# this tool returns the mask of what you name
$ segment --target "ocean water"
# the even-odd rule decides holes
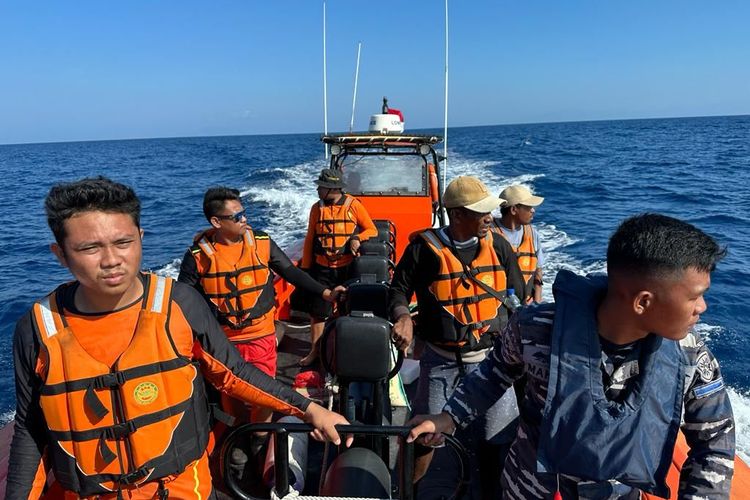
[[[704,229],[729,248],[729,255],[717,268],[707,298],[708,308],[698,327],[721,362],[737,418],[739,449],[747,459],[750,449],[750,341],[746,336],[748,307],[745,300],[750,294],[750,116],[590,122],[459,128],[449,129],[448,178],[467,173],[481,178],[496,193],[510,183],[523,183],[545,198],[535,217],[548,258],[544,273],[549,284],[560,268],[582,273],[603,270],[607,238],[624,217],[650,210],[682,218]],[[195,233],[206,225],[201,212],[202,193],[208,186],[220,184],[240,188],[253,226],[268,231],[282,248],[291,246],[304,235],[309,207],[316,199],[313,180],[325,163],[318,134],[300,135],[246,136],[87,142],[0,146],[0,173],[4,178],[5,194],[0,199],[0,224],[7,230],[0,246],[3,271],[0,275],[0,420],[12,419],[14,405],[12,337],[15,322],[35,300],[69,277],[47,249],[52,239],[43,214],[43,197],[54,183],[102,174],[133,186],[143,201],[144,268],[176,277],[182,255]],[[551,299],[550,287],[546,287],[546,299]]]

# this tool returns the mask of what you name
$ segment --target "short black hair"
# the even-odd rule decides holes
[[[508,205],[509,206],[502,206],[500,209],[501,213],[501,217],[503,217],[510,213],[512,206]]]
[[[132,188],[104,177],[100,176],[93,178],[86,178],[73,182],[56,184],[50,190],[45,200],[45,209],[48,224],[58,244],[62,245],[66,236],[64,225],[64,221],[82,212],[99,211],[110,213],[120,213],[129,215],[136,226],[140,229],[140,218],[141,202]]]
[[[240,191],[236,189],[220,186],[209,188],[204,195],[203,206],[204,215],[209,222],[211,218],[223,210],[226,201],[231,200],[241,201]]]
[[[609,275],[615,272],[637,274],[646,277],[664,277],[685,271],[691,268],[702,272],[712,272],[718,262],[727,254],[726,247],[722,248],[713,238],[691,224],[665,215],[646,213],[629,218],[622,223],[610,239],[607,254],[607,267]]]

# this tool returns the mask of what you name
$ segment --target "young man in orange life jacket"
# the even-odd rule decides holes
[[[500,198],[505,201],[501,204],[501,217],[493,219],[493,230],[507,239],[516,253],[519,266],[526,282],[525,291],[529,302],[533,301],[538,303],[542,301],[543,274],[542,267],[544,263],[545,255],[540,244],[538,232],[531,223],[535,215],[536,207],[542,204],[544,198],[533,195],[529,189],[522,185],[512,185],[503,190],[500,194]]]
[[[14,339],[14,352],[17,405],[6,492],[6,499],[37,498],[43,493],[47,468],[51,467],[67,498],[94,497],[100,499],[215,498],[206,451],[209,432],[209,414],[203,378],[232,397],[300,417],[314,425],[313,438],[340,441],[334,426],[347,420],[314,404],[243,360],[229,341],[201,296],[192,288],[168,278],[141,272],[140,202],[131,188],[101,177],[53,186],[45,201],[48,222],[56,240],[50,248],[62,265],[68,269],[76,280],[62,285],[37,303],[17,323]]]
[[[349,267],[355,256],[359,254],[360,243],[377,234],[377,229],[362,203],[354,197],[344,193],[345,184],[341,178],[341,172],[331,169],[323,169],[316,181],[319,200],[311,207],[306,237],[304,243],[301,267],[309,272],[314,279],[330,287],[343,284],[348,278]],[[311,317],[311,352],[300,361],[300,366],[310,366],[318,357],[318,341],[322,335],[325,321],[332,313],[332,304],[313,296],[307,298],[307,311]]]
[[[183,258],[178,280],[196,288],[207,301],[229,339],[239,351],[243,358],[271,377],[276,375],[277,350],[274,319],[275,305],[274,273],[296,286],[326,302],[334,302],[344,287],[328,288],[295,266],[285,254],[265,232],[254,230],[249,226],[238,190],[224,187],[212,187],[205,192],[203,203],[203,212],[211,227],[200,234]],[[272,412],[267,407],[254,407],[250,418],[252,422],[271,421]],[[225,398],[222,406],[236,417],[242,415],[244,406]]]

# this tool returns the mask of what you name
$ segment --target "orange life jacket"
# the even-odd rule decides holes
[[[316,263],[322,266],[335,268],[347,265],[353,260],[353,255],[344,255],[348,242],[357,230],[357,224],[350,209],[355,198],[345,193],[339,202],[331,205],[325,205],[321,199],[319,203],[319,217],[315,229],[315,238],[314,251]]]
[[[174,332],[168,330],[172,282],[169,278],[146,275],[144,297],[135,332],[129,345],[111,368],[88,354],[80,344],[65,319],[61,298],[64,294],[65,284],[33,306],[33,313],[36,329],[48,367],[40,394],[40,405],[46,422],[55,477],[68,490],[83,496],[111,493],[123,485],[144,483],[182,472],[187,465],[201,457],[208,442],[209,415],[204,383],[197,364],[179,353],[174,346],[194,342],[190,329]]]
[[[533,282],[534,277],[538,262],[535,248],[533,240],[533,232],[530,225],[526,224],[522,226],[523,230],[523,234],[521,242],[518,246],[511,245],[517,257],[518,264],[528,288],[528,285]],[[497,222],[492,223],[491,230],[501,235],[510,242],[505,232],[499,227]],[[533,283],[531,287],[533,289]]]
[[[231,341],[242,341],[267,335],[274,332],[274,319],[275,293],[273,285],[273,275],[267,266],[270,259],[270,238],[266,235],[255,235],[249,228],[243,236],[243,248],[240,258],[236,264],[230,264],[224,259],[210,240],[210,234],[204,235],[192,249],[193,253],[202,253],[210,262],[208,269],[199,270],[201,285],[207,298],[216,306],[219,321],[226,326],[225,331]]]
[[[479,241],[480,248],[477,255],[468,268],[464,266],[449,247],[445,245],[435,231],[427,230],[420,235],[437,257],[440,263],[438,275],[428,288],[440,308],[441,324],[439,337],[433,332],[426,332],[428,339],[444,346],[463,347],[473,347],[480,343],[480,339],[498,321],[498,310],[501,306],[501,301],[476,282],[480,281],[493,290],[500,296],[505,296],[507,279],[506,273],[493,248],[493,238],[490,233]],[[496,324],[493,331],[499,330]]]

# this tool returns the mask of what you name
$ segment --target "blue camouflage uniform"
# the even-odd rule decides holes
[[[520,405],[521,420],[517,435],[506,461],[502,478],[504,499],[522,499],[551,498],[558,487],[564,498],[601,499],[638,499],[640,494],[637,489],[617,481],[590,481],[571,475],[537,472],[537,462],[543,416],[547,399],[550,374],[550,349],[556,309],[555,304],[541,304],[526,308],[514,315],[501,335],[496,339],[491,353],[474,372],[465,377],[444,408],[461,428],[486,411],[523,373],[527,375],[524,399]],[[725,499],[729,497],[735,448],[733,415],[717,361],[696,332],[692,331],[679,344],[686,367],[684,374],[681,427],[691,450],[682,470],[678,499]],[[642,341],[623,347],[608,345],[602,340],[601,374],[607,399],[615,401],[627,396],[628,390],[638,380]],[[590,468],[583,467],[579,476],[592,477]],[[650,436],[641,436],[642,441],[648,443]]]

